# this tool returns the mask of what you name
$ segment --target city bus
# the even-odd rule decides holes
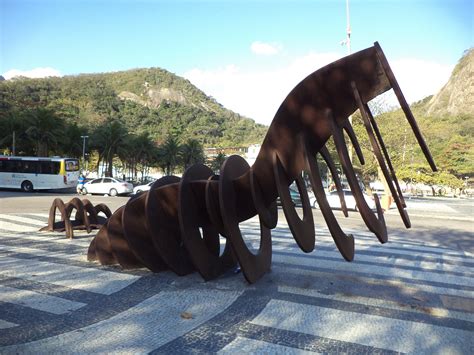
[[[30,192],[36,190],[65,189],[76,187],[79,176],[79,160],[74,158],[52,157],[32,157],[4,156],[0,155],[0,188],[5,188],[20,189],[25,192]]]

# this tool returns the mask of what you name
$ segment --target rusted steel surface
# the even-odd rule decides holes
[[[71,239],[72,239],[74,235],[73,230],[85,230],[89,233],[94,229],[98,229],[102,227],[106,221],[112,214],[110,210],[106,205],[102,203],[95,206],[87,199],[80,200],[79,198],[75,197],[65,204],[60,198],[56,198],[53,202],[50,209],[48,221],[48,225],[40,229],[40,231],[45,231],[66,232],[66,236]],[[61,221],[55,221],[57,209],[59,212],[61,217]],[[72,213],[75,209],[76,211],[74,219],[71,219]],[[103,213],[105,216],[100,216],[99,213]]]
[[[371,100],[392,88],[431,167],[436,168],[429,151],[380,46],[376,42],[374,46],[340,59],[310,74],[291,91],[279,108],[265,138],[255,164],[251,167],[240,156],[230,156],[223,164],[218,175],[214,175],[210,169],[200,164],[190,167],[181,178],[168,176],[155,182],[149,192],[129,200],[128,204],[116,211],[90,244],[88,255],[89,260],[97,260],[104,264],[119,264],[125,267],[145,266],[154,271],[169,269],[182,276],[197,270],[205,280],[213,279],[239,264],[248,283],[253,283],[270,269],[272,253],[271,231],[277,224],[276,198],[280,197],[285,216],[295,240],[303,252],[311,252],[315,245],[315,228],[311,208],[302,174],[306,172],[328,228],[342,256],[349,262],[354,259],[354,239],[352,235],[346,235],[338,223],[326,199],[318,166],[317,153],[326,161],[340,196],[343,212],[347,216],[342,189],[335,166],[325,145],[332,136],[341,166],[356,200],[357,208],[369,230],[374,233],[381,243],[385,243],[388,237],[382,209],[376,195],[376,213],[372,211],[365,201],[350,159],[344,132],[349,138],[362,165],[365,160],[348,117],[357,110],[361,112],[364,124],[378,162],[387,181],[404,224],[409,228],[410,222],[394,170],[378,128],[367,104]],[[260,247],[256,250],[248,248],[238,224],[256,215],[260,218]],[[303,203],[303,218],[299,217],[290,196],[289,187],[295,181]]]

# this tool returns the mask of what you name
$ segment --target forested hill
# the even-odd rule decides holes
[[[463,179],[467,177],[474,178],[474,49],[472,48],[466,51],[455,67],[448,81],[438,93],[412,106],[414,112],[419,118],[421,125],[434,156],[439,167]]]
[[[204,93],[187,80],[160,68],[148,68],[106,73],[36,79],[16,78],[0,82],[0,115],[19,114],[27,109],[46,108],[68,121],[86,129],[91,129],[107,120],[121,120],[130,132],[136,134],[147,133],[158,143],[164,141],[166,137],[172,135],[183,141],[192,138],[199,140],[204,146],[239,146],[261,142],[268,127],[257,124],[252,120],[226,109],[215,100]]]

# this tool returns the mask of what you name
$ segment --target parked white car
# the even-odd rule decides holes
[[[137,186],[133,188],[133,194],[139,194],[145,191],[146,191],[150,190],[151,186],[154,182],[155,181],[153,181],[146,184],[141,185],[137,185]]]
[[[111,196],[115,196],[123,194],[130,194],[133,190],[133,185],[129,183],[122,180],[108,177],[104,178],[99,178],[86,182],[82,190],[82,194],[107,194]]]
[[[357,211],[357,207],[355,199],[351,190],[347,189],[343,189],[344,197],[347,209]],[[341,205],[340,201],[339,196],[336,190],[335,190],[325,195],[329,204],[332,209],[341,209]],[[376,207],[375,201],[371,197],[364,193],[363,194],[364,198],[367,204],[371,209],[375,209]],[[320,208],[315,198],[310,201],[314,208]]]

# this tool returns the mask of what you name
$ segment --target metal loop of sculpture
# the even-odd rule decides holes
[[[80,200],[79,198],[75,197],[65,204],[60,198],[56,198],[53,202],[49,212],[48,225],[40,229],[40,231],[49,231],[62,232],[66,231],[66,236],[71,239],[74,237],[73,230],[85,230],[89,233],[94,229],[99,229],[104,225],[106,221],[112,214],[109,208],[105,204],[101,203],[95,206],[87,199]],[[56,210],[59,210],[61,217],[60,221],[55,222],[56,214]],[[71,216],[74,209],[76,211],[74,220],[71,220]],[[104,217],[98,214],[102,212],[106,216]]]
[[[387,231],[382,209],[376,195],[376,214],[372,211],[365,201],[350,159],[344,135],[345,131],[355,149],[356,154],[362,165],[365,160],[348,117],[359,109],[375,155],[406,227],[410,228],[410,221],[405,210],[406,206],[390,159],[376,123],[366,103],[390,89],[394,90],[403,111],[432,169],[436,167],[415,120],[379,45],[375,42],[374,46],[340,59],[310,74],[291,91],[279,108],[265,138],[255,164],[251,167],[239,156],[229,156],[216,176],[205,165],[195,165],[186,170],[182,178],[167,176],[155,182],[147,193],[130,199],[126,205],[116,211],[91,242],[88,252],[88,259],[107,264],[119,263],[122,267],[146,267],[154,271],[169,269],[182,276],[197,270],[205,280],[213,279],[239,264],[247,281],[252,284],[270,269],[272,256],[271,231],[277,223],[276,197],[280,197],[284,213],[297,244],[305,252],[311,252],[315,245],[315,230],[312,212],[302,175],[306,171],[326,223],[340,253],[348,262],[354,259],[354,236],[345,234],[339,225],[327,201],[318,167],[317,154],[321,155],[334,179],[345,216],[347,212],[341,185],[335,166],[325,145],[332,135],[342,169],[356,200],[357,208],[369,230],[374,233],[381,243],[387,242]],[[260,246],[255,250],[247,245],[238,224],[256,215],[260,218]],[[303,219],[297,214],[289,193],[289,185],[295,181],[303,203]],[[225,241],[225,246],[221,247],[220,240]]]

